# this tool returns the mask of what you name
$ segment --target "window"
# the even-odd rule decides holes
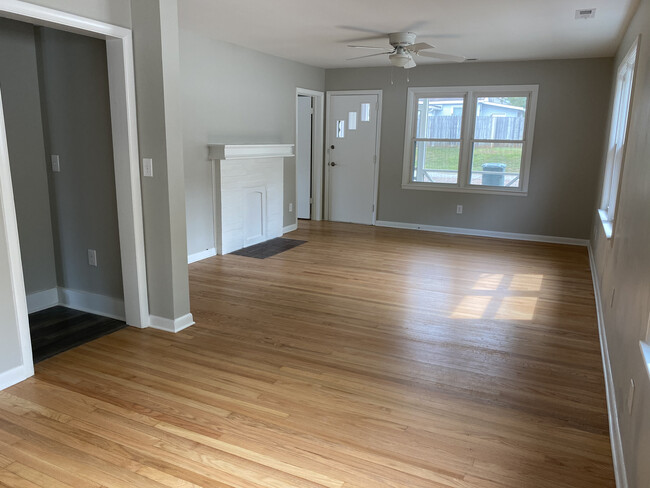
[[[602,199],[599,213],[607,238],[611,238],[613,234],[614,222],[616,214],[616,207],[619,191],[627,138],[627,132],[634,80],[638,41],[637,39],[623,60],[617,72],[616,90],[612,114],[602,195]]]
[[[538,86],[534,85],[520,86],[409,88],[404,159],[403,188],[412,189],[439,190],[506,194],[510,193],[525,194],[527,190]]]

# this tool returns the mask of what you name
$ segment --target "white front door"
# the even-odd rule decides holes
[[[312,179],[311,175],[312,159],[312,98],[309,96],[298,96],[297,103],[297,130],[296,153],[296,181],[297,191],[296,202],[297,218],[302,219],[311,219],[311,193]]]
[[[328,125],[328,194],[329,220],[373,225],[374,221],[378,141],[378,112],[379,96],[375,94],[331,94],[329,102]]]

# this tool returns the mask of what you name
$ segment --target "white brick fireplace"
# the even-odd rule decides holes
[[[281,236],[283,227],[283,177],[284,157],[294,157],[294,146],[290,144],[252,145],[209,144],[209,159],[213,161],[213,192],[215,243],[218,254],[226,254],[248,246]]]

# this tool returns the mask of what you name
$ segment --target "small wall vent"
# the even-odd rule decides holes
[[[576,10],[575,15],[575,19],[590,19],[595,18],[596,8],[593,8],[589,9],[580,9]]]

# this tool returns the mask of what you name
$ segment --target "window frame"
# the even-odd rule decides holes
[[[608,240],[613,238],[620,197],[620,192],[628,144],[629,130],[631,118],[639,55],[639,38],[637,37],[616,70],[616,83],[610,123],[604,174],[601,192],[601,200],[598,210],[598,214],[602,224],[605,235]],[[625,115],[626,119],[624,124],[621,128],[621,111],[623,90],[627,85],[622,81],[626,75],[629,75],[629,94],[627,107],[625,107]],[[620,163],[617,165],[617,139],[619,127],[624,130],[624,134],[620,152]]]
[[[422,190],[527,196],[528,188],[539,85],[497,85],[493,86],[454,86],[432,87],[408,87],[406,122],[405,129],[402,188],[410,190]],[[470,185],[473,148],[476,119],[476,106],[479,98],[488,97],[504,97],[502,96],[528,97],[524,126],[524,141],[504,141],[523,144],[519,186],[515,188],[477,185]],[[464,99],[463,118],[461,123],[459,167],[457,183],[412,182],[415,145],[417,139],[417,109],[418,101],[423,98],[460,98]],[[489,142],[503,142],[497,140]]]

